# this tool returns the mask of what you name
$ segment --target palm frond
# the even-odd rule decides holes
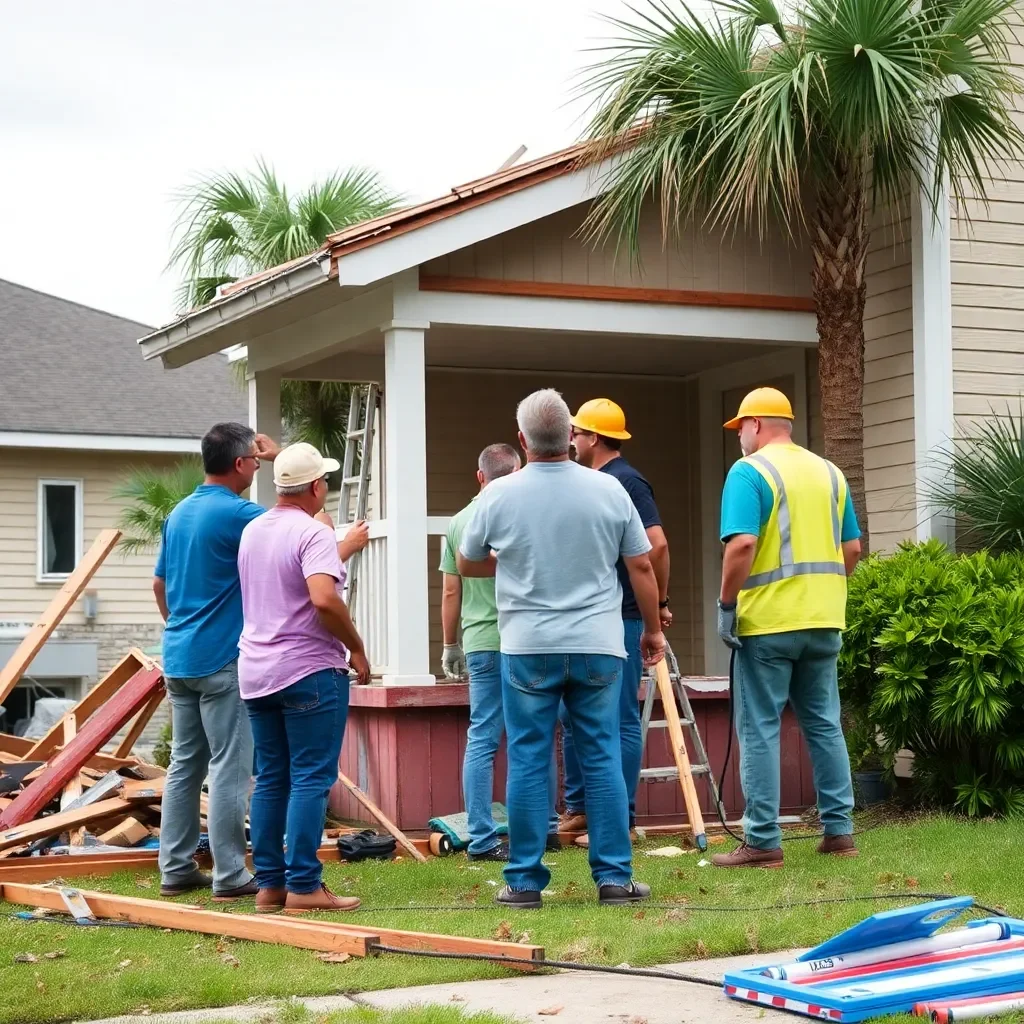
[[[204,480],[202,461],[197,457],[189,457],[164,470],[146,466],[133,468],[114,488],[112,497],[125,501],[117,525],[123,534],[119,546],[125,555],[141,554],[155,551],[159,545],[164,522],[175,506],[197,488]]]

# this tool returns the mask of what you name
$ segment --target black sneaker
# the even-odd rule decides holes
[[[192,891],[208,888],[212,888],[212,875],[202,872],[197,868],[189,875],[179,880],[170,882],[161,882],[160,895],[166,897],[176,897]]]
[[[500,842],[498,845],[489,850],[479,854],[467,853],[467,856],[470,861],[488,861],[507,862],[509,859],[509,847],[507,842]]]
[[[237,887],[224,890],[213,889],[213,902],[228,902],[247,897],[255,897],[259,891],[255,878],[252,878],[249,882]]]
[[[624,905],[639,902],[649,898],[651,894],[651,889],[647,884],[631,881],[624,885],[606,884],[599,887],[599,904],[604,905]]]
[[[536,909],[541,908],[542,904],[541,892],[537,890],[513,890],[507,884],[496,893],[495,902],[499,905],[515,909]]]
[[[562,844],[558,832],[552,832],[547,835],[545,850],[549,852],[558,852],[562,850]]]

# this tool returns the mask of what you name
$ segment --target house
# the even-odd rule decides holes
[[[214,421],[246,418],[245,398],[223,356],[216,355],[174,373],[138,358],[136,339],[147,326],[6,281],[0,281],[0,471],[4,483],[0,491],[0,666],[6,660],[101,529],[116,525],[123,505],[111,493],[132,466],[168,467],[184,455],[198,453],[201,436]],[[31,713],[36,696],[77,697],[132,646],[148,647],[159,641],[162,625],[150,588],[155,554],[126,557],[115,549],[6,702],[0,729],[10,731]]]
[[[574,147],[452,189],[449,194],[334,234],[319,252],[231,286],[215,302],[141,338],[142,356],[179,372],[229,345],[247,346],[250,422],[271,436],[280,432],[279,382],[282,377],[378,382],[384,391],[381,431],[382,509],[362,564],[354,614],[382,685],[353,692],[353,732],[346,741],[352,768],[389,800],[397,777],[409,794],[384,808],[411,821],[413,804],[440,786],[457,793],[457,766],[403,775],[398,761],[404,751],[459,745],[457,728],[430,739],[441,706],[465,701],[456,687],[434,687],[441,646],[437,560],[448,517],[472,497],[476,454],[487,442],[515,441],[514,409],[519,398],[541,385],[558,387],[571,405],[602,394],[624,406],[633,438],[625,452],[655,487],[672,551],[672,644],[684,675],[721,678],[728,666],[713,615],[719,580],[718,505],[725,472],[739,451],[722,426],[749,387],[773,383],[791,394],[797,413],[795,439],[820,451],[822,438],[809,246],[780,228],[764,236],[692,232],[665,247],[654,202],[641,223],[641,266],[582,240],[579,229],[609,167],[581,167]],[[903,219],[879,215],[867,266],[865,441],[869,526],[875,550],[891,548],[905,538],[948,537],[948,524],[927,505],[927,483],[936,471],[931,452],[953,434],[955,419],[986,415],[989,405],[1017,395],[1024,376],[1024,281],[1018,268],[1024,237],[1023,170],[989,211],[973,210],[973,235],[946,211],[933,218],[923,197],[914,197]],[[257,501],[269,502],[268,479],[257,478]],[[795,752],[790,781],[804,771]]]

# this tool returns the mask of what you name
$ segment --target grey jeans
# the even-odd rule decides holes
[[[172,713],[173,742],[162,805],[159,862],[162,881],[168,885],[185,879],[196,870],[194,859],[200,832],[200,796],[203,783],[209,773],[209,803],[208,826],[211,853],[214,863],[214,892],[245,885],[252,876],[246,865],[245,823],[253,763],[253,743],[247,713],[239,692],[237,659],[212,675],[199,678],[164,678]]]

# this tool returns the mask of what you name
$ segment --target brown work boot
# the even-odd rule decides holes
[[[255,906],[256,913],[275,913],[281,911],[285,906],[287,894],[287,889],[282,888],[269,888],[259,889],[256,895]]]
[[[582,848],[589,849],[589,834],[585,833],[574,840],[574,844]],[[631,828],[629,834],[631,844],[636,843],[639,837],[635,828]]]
[[[728,854],[717,854],[712,857],[712,862],[714,866],[729,868],[751,867],[766,868],[779,868],[783,866],[783,852],[781,847],[768,850],[756,848],[744,843]]]
[[[332,893],[325,884],[321,884],[320,888],[309,893],[298,894],[288,891],[285,902],[285,913],[291,915],[303,914],[312,911],[351,911],[357,909],[360,905],[360,900],[355,897],[339,897]]]
[[[568,810],[560,816],[558,826],[559,832],[584,832],[587,828],[587,821],[585,813],[572,812]]]
[[[820,854],[851,858],[858,856],[859,852],[856,847],[852,835],[848,834],[840,835],[825,835],[817,847],[817,852]]]

